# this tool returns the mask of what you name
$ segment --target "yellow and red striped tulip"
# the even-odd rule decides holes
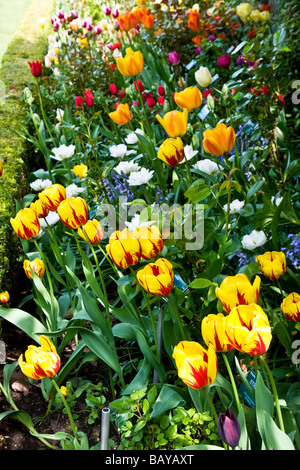
[[[43,277],[45,273],[45,265],[43,261],[39,258],[35,258],[33,261],[27,260],[24,261],[23,266],[26,276],[30,279],[33,279],[32,272],[33,271],[37,274],[39,278]]]
[[[292,292],[284,299],[281,305],[281,309],[286,318],[287,318],[292,321],[299,322],[300,322],[300,296],[298,293]]]
[[[66,188],[60,184],[55,184],[45,189],[41,192],[39,193],[39,197],[42,203],[51,211],[56,211],[56,210],[59,205],[66,197]]]
[[[242,305],[246,305],[259,302],[258,301],[260,293],[260,286],[261,280],[259,276],[255,277],[253,284],[252,284],[244,273],[240,273],[234,276],[227,276],[222,282],[220,286],[215,289],[216,295],[222,304],[225,311],[228,313],[235,307]]]
[[[24,240],[28,240],[36,236],[40,231],[40,225],[38,217],[36,213],[33,209],[29,208],[24,208],[17,213],[15,218],[10,218],[10,222],[14,230],[20,238]]]
[[[58,216],[65,226],[71,229],[76,229],[81,226],[87,223],[89,217],[88,210],[86,202],[83,198],[79,197],[69,197],[61,202],[57,209]]]
[[[202,389],[215,381],[217,373],[218,367],[216,352],[210,344],[207,350],[198,343],[193,341],[182,341],[173,349],[173,357],[175,361],[178,372],[178,375],[187,386],[194,389]]]
[[[103,229],[99,221],[95,219],[91,219],[93,220],[88,220],[87,223],[78,228],[78,234],[85,242],[88,239],[91,244],[96,244],[100,242],[103,238]]]
[[[129,77],[133,77],[139,75],[143,70],[144,62],[142,53],[139,51],[134,51],[130,48],[126,48],[126,55],[123,57],[117,58],[116,62],[119,72],[123,75]]]
[[[170,294],[172,290],[173,286],[174,278],[173,266],[169,261],[164,258],[160,258],[154,263],[150,263],[142,269],[137,272],[137,280],[146,291],[151,294],[157,296],[166,296]]]
[[[235,141],[235,134],[234,130],[231,126],[227,127],[223,122],[212,129],[208,129],[203,132],[203,146],[206,151],[211,154],[215,156],[221,156],[226,153],[231,151],[234,145]]]
[[[49,211],[48,207],[40,200],[42,199],[37,199],[37,200],[30,204],[30,208],[35,211],[36,215],[37,213],[38,218],[44,218],[48,215]]]
[[[128,103],[124,103],[126,104],[119,104],[116,110],[108,114],[112,121],[119,125],[123,125],[129,122],[132,118],[132,116]]]
[[[225,319],[225,328],[227,337],[229,342],[235,349],[253,356],[259,356],[266,353],[270,345],[272,338],[272,334],[270,324],[267,316],[260,306],[256,304],[252,304],[248,305],[242,305],[235,307]]]
[[[2,291],[4,292],[0,292],[0,301],[1,303],[5,303],[9,302],[10,298],[10,296],[8,292],[9,291]]]
[[[208,347],[211,344],[217,352],[225,352],[229,351],[234,348],[228,341],[225,330],[225,316],[221,313],[216,314],[209,314],[202,320],[201,327],[202,336],[205,343]]]
[[[156,117],[159,122],[163,127],[168,136],[173,138],[185,136],[187,129],[188,115],[188,111],[185,107],[182,112],[175,110],[167,112],[163,117],[156,115]]]
[[[184,145],[180,137],[175,138],[169,138],[164,141],[159,148],[157,156],[160,160],[164,161],[168,166],[173,167],[180,163],[184,158]]]
[[[61,365],[61,361],[59,356],[54,345],[47,336],[42,335],[39,337],[41,345],[40,347],[33,345],[28,346],[28,348],[25,353],[25,360],[23,360],[23,354],[18,358],[18,363],[23,373],[29,378],[37,380],[42,379],[48,377],[52,377],[56,375],[59,370]]]
[[[261,273],[271,280],[277,280],[285,273],[287,268],[286,257],[284,252],[270,251],[256,257],[256,261],[259,265]]]
[[[136,265],[139,261],[141,257],[141,246],[139,240],[135,236],[129,229],[125,228],[124,230],[120,231],[115,231],[110,237],[109,242],[106,246],[106,250],[108,254],[116,266],[120,269],[126,269],[130,266]]]
[[[174,100],[179,107],[183,109],[186,108],[190,112],[200,107],[202,103],[202,94],[200,90],[196,87],[191,86],[179,92],[174,93]]]
[[[146,260],[150,260],[156,257],[163,250],[164,244],[161,233],[158,228],[154,225],[155,226],[142,226],[138,228],[133,232],[136,237],[139,241],[141,246],[141,257]]]

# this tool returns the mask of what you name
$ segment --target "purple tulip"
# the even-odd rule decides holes
[[[239,55],[236,60],[236,65],[240,66],[245,65],[245,62],[242,55]]]
[[[233,412],[229,409],[227,409],[225,414],[220,413],[218,421],[218,429],[220,437],[224,443],[234,448],[238,445],[241,433],[240,425],[236,417]]]
[[[200,55],[202,51],[202,48],[198,46],[195,48],[195,53],[198,55]]]
[[[210,35],[209,37],[209,41],[212,42],[214,42],[216,39],[214,35]]]
[[[73,19],[77,19],[78,17],[78,12],[75,10],[71,10],[71,12],[70,13]]]
[[[169,59],[170,64],[174,66],[179,64],[180,62],[180,57],[176,51],[174,51],[170,53],[168,57]]]
[[[230,55],[228,54],[223,54],[217,61],[217,65],[223,68],[229,68],[231,61]]]

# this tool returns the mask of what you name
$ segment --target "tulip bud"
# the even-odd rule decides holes
[[[138,263],[141,257],[141,246],[139,241],[132,232],[128,229],[124,229],[123,231],[117,231],[113,233],[110,237],[108,245],[106,245],[106,250],[108,254],[117,267],[121,269],[125,269]]]
[[[180,137],[175,138],[170,138],[165,140],[161,145],[158,152],[157,157],[161,160],[165,162],[168,166],[173,167],[180,163],[184,158],[184,145]]]
[[[163,258],[159,258],[155,263],[150,263],[144,268],[137,272],[137,280],[147,292],[153,295],[158,296],[166,296],[170,294],[173,288],[174,276],[172,264],[167,260]]]
[[[88,174],[88,169],[87,165],[83,164],[77,165],[76,164],[73,168],[73,173],[76,175],[74,176],[81,178],[79,179],[85,178]]]
[[[188,111],[185,107],[182,112],[176,110],[167,112],[162,119],[162,116],[156,115],[157,119],[163,127],[166,132],[168,136],[172,138],[181,137],[185,135],[187,131]]]
[[[57,209],[58,214],[60,219],[68,228],[75,229],[87,223],[89,215],[88,216],[88,211],[86,203],[84,199],[80,197],[70,197],[63,200],[59,205]]]
[[[38,217],[34,210],[30,208],[24,208],[17,213],[15,218],[10,219],[11,224],[14,230],[20,238],[24,240],[28,240],[36,236],[40,231],[40,225]]]
[[[234,448],[238,445],[240,439],[241,433],[240,425],[236,417],[233,412],[229,409],[227,409],[225,414],[220,413],[218,420],[218,429],[220,437],[224,443]]]
[[[163,249],[164,245],[163,241],[162,236],[159,230],[156,226],[142,226],[137,228],[134,232],[134,234],[138,239],[140,243],[141,247],[141,257],[146,260],[150,260],[156,257]]]
[[[180,62],[180,58],[179,54],[175,51],[172,52],[168,54],[170,55],[168,56],[170,64],[173,66],[178,65]]]
[[[30,208],[35,211],[36,215],[37,213],[38,218],[44,218],[48,215],[49,211],[48,207],[44,205],[42,201],[39,199],[36,200],[36,201],[30,204]]]
[[[32,75],[37,78],[41,76],[42,74],[42,62],[40,61],[31,61],[33,62],[28,62],[29,65],[31,70]]]
[[[10,298],[10,296],[8,292],[9,291],[5,291],[0,293],[0,301],[1,303],[5,303],[9,302]]]
[[[85,224],[78,228],[78,235],[85,241],[87,241],[87,237],[91,244],[96,244],[100,242],[103,238],[103,230],[101,225],[99,221],[95,219],[91,220],[88,220]]]
[[[132,118],[131,112],[128,103],[122,104],[119,103],[115,111],[110,113],[109,112],[109,116],[116,124],[121,125],[127,124]]]
[[[87,106],[92,107],[94,104],[93,97],[93,93],[89,90],[85,90],[84,92]]]
[[[43,190],[43,191],[39,193],[39,197],[42,203],[51,211],[55,211],[61,202],[65,199],[66,195],[66,191],[65,187],[59,184],[55,184]]]
[[[201,87],[205,88],[209,86],[212,81],[212,77],[210,72],[208,68],[206,67],[201,66],[197,72],[195,72],[195,78],[197,82]]]
[[[191,86],[180,92],[174,94],[174,100],[179,107],[183,109],[186,108],[190,112],[200,107],[202,103],[202,96],[201,92],[197,87],[193,87]]]

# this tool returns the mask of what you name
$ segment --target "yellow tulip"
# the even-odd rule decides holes
[[[281,305],[281,309],[286,318],[287,318],[292,321],[299,322],[300,320],[300,295],[297,293],[293,292],[287,296],[283,301]]]
[[[27,260],[24,261],[23,266],[26,276],[30,279],[34,278],[33,277],[32,272],[33,271],[37,274],[39,278],[43,277],[45,273],[45,266],[43,261],[39,258],[35,258],[33,261]]]
[[[141,246],[141,257],[146,260],[150,260],[156,257],[163,249],[164,245],[163,241],[162,236],[159,230],[156,226],[141,226],[133,232],[136,237],[139,241]]]
[[[108,245],[106,245],[106,250],[108,254],[117,267],[121,269],[126,269],[130,266],[136,265],[139,261],[141,257],[141,246],[139,240],[135,236],[129,229],[125,228],[124,230],[120,231],[115,231],[110,237]]]
[[[249,17],[252,11],[252,8],[250,4],[248,3],[242,3],[236,7],[236,12],[239,17],[243,23],[247,23],[249,21]]]
[[[234,348],[229,342],[226,335],[225,326],[225,316],[221,313],[217,314],[209,314],[202,320],[201,327],[202,336],[205,343],[208,347],[211,344],[217,352],[226,352]]]
[[[217,287],[215,291],[216,295],[222,304],[225,311],[228,313],[235,307],[242,305],[247,305],[253,303],[257,303],[259,298],[260,292],[260,284],[261,280],[259,276],[256,276],[252,286],[251,283],[245,274],[240,273],[234,276],[228,276],[224,279],[219,287]]]
[[[59,205],[66,197],[66,191],[65,187],[60,184],[55,184],[45,189],[41,192],[39,193],[39,197],[42,203],[51,211],[56,211],[56,210]]]
[[[227,127],[223,122],[212,129],[208,129],[203,132],[203,146],[206,151],[211,154],[215,156],[222,156],[223,154],[231,151],[234,145],[235,141],[235,134],[234,130],[231,126]]]
[[[142,54],[139,50],[134,52],[131,48],[127,48],[125,57],[119,58],[118,57],[116,61],[118,70],[122,75],[127,76],[133,77],[139,75],[143,70],[144,63]]]
[[[73,172],[75,175],[75,176],[80,178],[81,179],[86,177],[88,173],[88,169],[87,165],[83,164],[77,165],[76,164],[73,168]]]
[[[68,390],[66,386],[62,386],[61,385],[60,390],[64,397],[67,397],[68,393]]]
[[[261,273],[265,275],[269,279],[274,281],[279,279],[285,273],[287,268],[286,259],[285,253],[283,252],[270,251],[256,257],[256,261],[259,265]]]
[[[164,141],[161,145],[158,152],[157,157],[161,160],[165,162],[168,166],[173,167],[180,163],[184,158],[184,145],[180,137],[175,138],[169,138]]]
[[[235,307],[225,319],[225,328],[229,343],[236,349],[242,352],[255,356],[259,356],[265,354],[269,347],[272,339],[271,327],[267,316],[260,306],[256,304],[251,304],[249,305],[242,305]]]
[[[261,13],[258,9],[254,9],[251,13],[249,19],[255,22],[256,23],[260,21],[261,21]]]
[[[87,223],[89,215],[88,210],[86,203],[84,199],[80,197],[69,197],[61,202],[57,209],[58,214],[60,219],[68,228],[75,229]]]
[[[190,112],[200,107],[202,103],[202,94],[200,90],[196,87],[190,86],[184,90],[176,93],[174,95],[174,100],[179,107],[183,109],[186,108]]]
[[[100,242],[103,238],[103,230],[101,225],[99,221],[95,219],[91,219],[93,220],[88,220],[85,224],[78,228],[78,235],[85,241],[87,241],[86,236],[91,244],[96,244]]]
[[[114,122],[119,125],[123,125],[129,122],[132,118],[132,116],[128,103],[124,103],[126,104],[121,104],[117,107],[116,111],[109,113],[109,116],[113,121]]]
[[[0,292],[0,301],[1,303],[5,303],[9,302],[10,298],[10,296],[8,292],[9,291],[2,291],[4,292]]]
[[[15,218],[10,218],[10,222],[14,230],[20,238],[24,240],[28,240],[36,236],[40,231],[40,225],[38,217],[35,211],[30,208],[21,209],[17,214]]]
[[[178,375],[186,385],[194,389],[201,389],[213,383],[216,378],[218,368],[216,352],[211,345],[208,346],[208,350],[204,349],[199,343],[192,341],[182,341],[173,349],[173,355],[178,371]]]
[[[270,12],[268,11],[262,11],[260,15],[260,19],[262,22],[266,22],[270,20]]]
[[[25,362],[23,359],[23,355],[19,356],[18,363],[23,373],[29,378],[38,380],[47,377],[52,377],[57,374],[60,368],[61,364],[60,358],[53,343],[45,336],[42,335],[39,337],[41,345],[40,347],[33,345],[28,346],[28,348],[25,353]]]
[[[159,258],[155,263],[150,263],[142,269],[137,272],[137,280],[146,291],[151,294],[157,296],[166,296],[170,294],[172,290],[173,286],[174,278],[173,267],[171,263],[167,260],[163,258]]]
[[[165,114],[163,118],[157,114],[156,117],[159,122],[163,127],[169,137],[175,138],[184,136],[186,134],[187,130],[188,115],[188,111],[185,107],[182,112],[176,110],[170,111]]]

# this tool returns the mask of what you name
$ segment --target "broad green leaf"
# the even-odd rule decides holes
[[[166,412],[178,406],[184,406],[185,402],[181,395],[180,395],[168,385],[163,385],[158,397],[153,407],[153,410],[151,414],[151,418],[156,418]]]
[[[32,315],[22,310],[15,308],[4,308],[0,307],[0,316],[22,330],[31,338],[38,343],[39,334],[43,334],[48,332],[42,323]]]

